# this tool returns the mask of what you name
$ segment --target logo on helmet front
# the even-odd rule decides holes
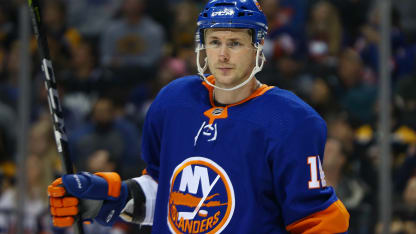
[[[213,11],[211,15],[212,17],[219,16],[233,16],[234,14],[234,10],[230,9],[225,9],[223,10],[214,12]]]
[[[187,159],[175,168],[171,180],[168,208],[168,214],[167,223],[172,233],[220,233],[228,224],[233,214],[235,202],[233,186],[226,172],[217,164],[208,158],[200,157],[192,157]]]

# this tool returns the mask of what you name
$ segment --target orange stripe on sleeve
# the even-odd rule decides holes
[[[314,233],[329,234],[347,232],[349,225],[349,221],[350,215],[341,201],[337,199],[337,201],[330,205],[327,209],[317,212],[306,217],[287,226],[286,229],[291,233],[297,233],[310,234]]]

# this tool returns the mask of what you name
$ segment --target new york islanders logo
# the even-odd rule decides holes
[[[234,212],[235,200],[233,187],[227,174],[220,166],[211,160],[203,157],[192,157],[187,159],[176,167],[171,178],[169,203],[168,206],[168,215],[167,222],[172,233],[220,233],[228,224]]]

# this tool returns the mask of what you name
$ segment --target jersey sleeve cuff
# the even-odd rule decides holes
[[[135,190],[142,190],[139,192],[143,194],[138,197],[145,195],[143,200],[143,198],[138,199],[134,199],[134,194],[120,213],[120,217],[125,221],[139,224],[144,225],[153,225],[153,217],[155,212],[155,208],[157,187],[158,186],[155,180],[151,176],[147,175],[142,175],[142,176],[128,180],[132,183],[131,187],[135,187],[134,184],[139,188]],[[140,208],[144,205],[144,209]],[[141,204],[135,204],[135,202],[139,203]]]
[[[145,195],[146,203],[145,201],[146,212],[145,217],[142,223],[140,224],[145,225],[151,225],[153,224],[153,220],[155,208],[156,196],[158,184],[156,182],[151,176],[147,175],[142,175],[142,176],[132,179],[134,180],[140,185]]]

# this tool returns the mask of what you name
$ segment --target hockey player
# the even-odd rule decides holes
[[[120,218],[127,221],[152,226],[152,233],[346,233],[349,225],[349,215],[342,202],[338,200],[332,187],[327,187],[321,165],[326,139],[326,126],[323,119],[310,107],[289,91],[261,84],[254,75],[261,70],[265,60],[262,49],[263,41],[267,31],[267,22],[256,0],[212,0],[205,7],[198,18],[197,45],[196,50],[199,76],[190,76],[177,79],[162,89],[148,111],[144,127],[142,147],[142,156],[148,165],[143,176],[122,182],[117,173],[82,173],[66,175],[52,183],[48,188],[54,226],[68,226],[73,224],[75,215],[80,215],[82,219],[93,219],[104,225],[111,225]],[[204,74],[207,67],[212,75]]]

